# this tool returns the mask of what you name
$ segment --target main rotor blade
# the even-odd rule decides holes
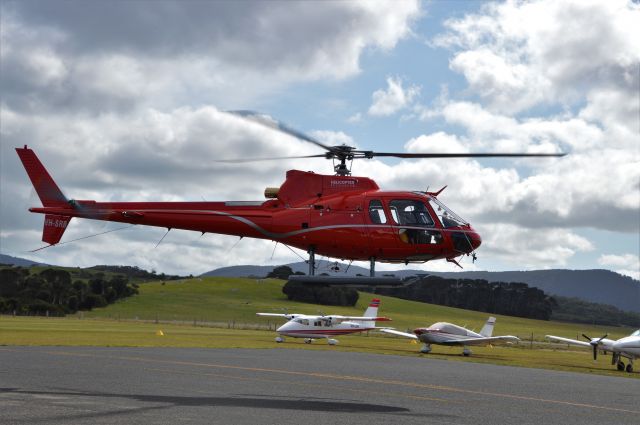
[[[312,143],[328,151],[332,151],[332,148],[320,142],[314,138],[303,133],[288,126],[282,122],[274,119],[267,115],[259,113],[255,111],[243,110],[237,110],[235,111],[225,111],[231,114],[245,118],[269,128],[292,136],[298,139]]]
[[[468,158],[489,157],[487,158],[496,157],[562,157],[566,155],[566,153],[400,153],[378,152],[356,151],[361,152],[367,157],[387,157],[410,158]]]
[[[254,162],[276,160],[290,159],[309,158],[326,158],[326,154],[315,154],[317,155],[295,156],[272,157],[258,158],[253,158],[233,159],[213,160],[213,162],[224,163],[239,163]]]

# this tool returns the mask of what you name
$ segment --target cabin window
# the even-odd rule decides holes
[[[387,223],[387,220],[381,200],[371,200],[369,204],[369,215],[372,223],[377,224],[383,224]]]

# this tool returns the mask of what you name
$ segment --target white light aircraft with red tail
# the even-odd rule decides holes
[[[362,332],[377,329],[384,329],[375,326],[375,322],[382,321],[389,321],[392,319],[377,316],[378,310],[380,303],[380,299],[373,299],[362,316],[320,315],[291,314],[273,313],[255,313],[259,316],[268,317],[280,317],[288,319],[288,322],[278,328],[276,332],[280,335],[274,340],[279,343],[284,342],[284,337],[305,338],[305,343],[310,343],[315,339],[326,338],[329,345],[336,345],[339,341],[332,337],[340,335]]]
[[[454,345],[463,346],[463,355],[468,356],[472,354],[471,350],[466,346],[477,345],[488,345],[502,343],[514,343],[519,341],[519,338],[510,335],[502,336],[492,336],[494,326],[496,320],[493,316],[489,318],[479,333],[474,332],[463,327],[453,324],[445,322],[438,322],[426,328],[416,328],[413,334],[398,331],[391,329],[381,329],[382,332],[388,333],[419,341],[424,344],[420,351],[425,354],[431,352],[431,344],[446,345]]]

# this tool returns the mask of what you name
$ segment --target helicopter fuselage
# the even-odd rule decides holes
[[[365,177],[326,175],[290,170],[282,187],[271,190],[270,199],[255,202],[239,201],[215,202],[105,202],[52,199],[43,208],[30,208],[31,212],[46,214],[43,240],[51,244],[58,242],[71,217],[85,218],[167,228],[272,240],[320,255],[345,260],[372,260],[380,262],[421,262],[439,259],[450,259],[473,252],[481,243],[481,237],[472,227],[437,200],[435,192],[381,191],[374,181]]]

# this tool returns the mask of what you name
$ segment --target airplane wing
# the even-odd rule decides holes
[[[564,342],[569,344],[581,346],[586,347],[591,347],[591,344],[587,342],[566,338],[551,335],[547,335],[544,337],[552,341]]]
[[[386,333],[400,336],[416,340],[419,338],[414,334],[407,333],[391,329],[385,328],[381,328],[380,331]]]
[[[291,314],[271,313],[256,313],[257,316],[268,317],[279,317],[289,319],[289,320],[299,315],[300,314]]]
[[[454,340],[442,342],[439,344],[448,345],[484,345],[502,343],[512,343],[520,341],[518,337],[507,335],[509,336],[482,337],[480,338],[471,338]]]

